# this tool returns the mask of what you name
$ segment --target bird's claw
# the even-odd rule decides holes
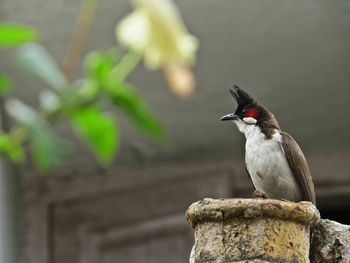
[[[255,190],[253,193],[253,197],[255,198],[268,199],[267,193],[266,195],[265,193]]]

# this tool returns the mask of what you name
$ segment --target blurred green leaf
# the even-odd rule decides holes
[[[37,31],[33,28],[25,25],[5,24],[0,24],[0,47],[12,47],[27,42],[35,41],[36,40],[38,35]]]
[[[21,146],[21,145],[18,144],[13,140],[6,134],[0,134],[0,152],[8,157],[9,157],[10,160],[16,163],[18,163],[24,160],[25,156],[24,152]]]
[[[47,52],[43,47],[35,43],[30,43],[22,46],[18,49],[17,54],[17,59],[19,63],[25,70],[39,78],[45,82],[51,87],[56,90],[59,90],[67,86],[67,81],[55,62],[54,60]]]
[[[36,110],[25,104],[21,101],[14,98],[10,98],[5,101],[5,108],[8,114],[21,124],[19,130],[20,132],[15,135],[17,137],[28,137],[33,155],[33,160],[36,167],[42,171],[46,171],[60,164],[64,154],[64,150],[58,139],[51,130],[47,123],[42,119],[40,117]]]
[[[90,53],[87,57],[85,61],[85,66],[87,75],[91,78],[98,81],[98,82],[103,83],[109,79],[110,75],[110,73],[113,68],[120,59],[121,55],[116,49],[110,49],[112,50],[104,51],[97,51]]]
[[[93,106],[87,106],[89,107],[79,108],[72,112],[70,117],[73,125],[77,133],[84,139],[91,149],[96,156],[100,163],[105,164],[111,162],[119,146],[119,131],[115,120],[111,117],[107,115],[102,113],[99,109]]]
[[[130,84],[124,82],[120,83],[110,83],[107,89],[108,93],[111,97],[113,104],[124,111],[133,122],[138,127],[152,136],[157,139],[161,140],[165,139],[166,135],[164,127],[158,116],[154,113],[146,102],[136,91]]]
[[[7,100],[6,98],[4,105],[7,113],[18,122],[30,125],[37,117],[38,115],[37,111],[28,105],[27,105],[20,100],[16,98],[8,98]]]
[[[47,124],[41,121],[36,121],[27,126],[29,133],[29,138],[33,155],[35,165],[39,170],[43,171],[47,171],[57,166],[61,163],[64,154],[64,150],[63,146]]]
[[[94,81],[100,88],[104,90],[109,97],[111,97],[113,104],[124,111],[137,127],[143,131],[160,140],[165,138],[165,130],[160,120],[145,101],[135,90],[131,85],[120,81],[114,75],[119,73],[114,71],[116,68],[123,71],[122,66],[124,65],[129,69],[130,65],[124,61],[124,63],[121,63],[121,56],[115,49],[110,51],[100,51],[91,53],[87,58],[85,64],[88,77]],[[132,62],[136,62],[132,55],[126,56],[131,58]],[[116,66],[120,61],[120,65]]]
[[[10,78],[5,75],[1,73],[0,74],[0,94],[5,94],[9,92],[12,88],[12,82]]]

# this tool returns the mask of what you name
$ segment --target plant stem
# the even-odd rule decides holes
[[[119,81],[122,81],[133,71],[140,61],[142,57],[138,54],[134,52],[130,51],[129,51],[111,71],[111,77]]]

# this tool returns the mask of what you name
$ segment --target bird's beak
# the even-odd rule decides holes
[[[222,119],[219,120],[223,121],[230,120],[234,120],[238,119],[238,116],[232,113],[230,114],[228,114],[220,118]]]

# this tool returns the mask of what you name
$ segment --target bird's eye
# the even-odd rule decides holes
[[[243,109],[242,112],[244,114],[248,111],[245,109]]]

